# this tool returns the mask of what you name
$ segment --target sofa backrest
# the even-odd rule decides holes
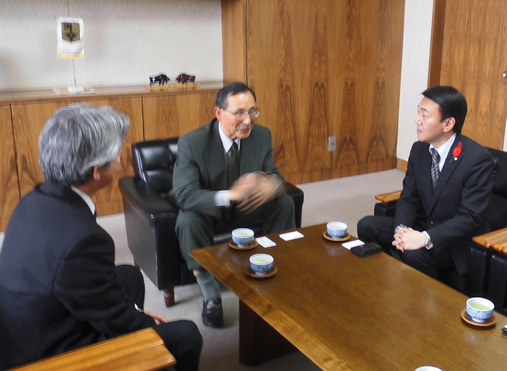
[[[493,189],[491,197],[484,215],[484,217],[491,227],[491,230],[495,230],[507,227],[507,152],[491,148],[487,148],[494,158],[493,183]]]
[[[134,143],[132,146],[133,162],[134,172],[136,177],[141,179],[153,189],[163,195],[167,194],[172,189],[173,173],[175,163],[177,159],[178,143],[179,137],[164,139],[152,140]]]

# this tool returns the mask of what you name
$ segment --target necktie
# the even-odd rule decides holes
[[[440,156],[435,148],[431,148],[430,150],[432,158],[431,173],[433,188],[435,187],[437,180],[439,176],[440,172],[439,168]]]
[[[239,155],[238,146],[236,142],[233,142],[233,144],[230,149],[228,155],[229,153],[229,181],[231,185],[239,178],[240,168],[240,159]]]

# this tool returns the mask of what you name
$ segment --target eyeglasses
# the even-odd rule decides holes
[[[260,109],[258,108],[253,108],[248,111],[241,109],[235,112],[228,111],[227,109],[223,108],[222,109],[222,110],[230,114],[235,116],[238,120],[243,120],[249,115],[251,119],[254,119],[258,117],[260,113]]]

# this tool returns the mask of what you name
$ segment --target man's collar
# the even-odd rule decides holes
[[[71,186],[71,189],[83,199],[90,209],[92,215],[95,215],[96,207],[90,196],[84,192],[77,188],[73,186]]]
[[[225,153],[229,152],[230,149],[233,143],[232,139],[226,135],[222,128],[220,121],[218,121],[218,129],[219,133],[224,149]],[[241,141],[238,137],[238,139],[234,140],[237,144],[239,150],[241,145]]]
[[[434,147],[431,143],[429,147],[430,154],[432,148],[435,148],[439,154],[441,159],[441,162],[444,162],[456,138],[457,134],[455,132],[447,141],[438,148]]]

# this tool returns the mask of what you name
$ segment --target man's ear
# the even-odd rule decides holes
[[[223,113],[221,108],[217,106],[215,106],[214,110],[216,118],[217,118],[217,120],[221,122],[221,118]]]
[[[100,180],[101,176],[100,175],[100,170],[99,172],[100,167],[97,165],[93,167],[93,171],[92,175],[93,179],[97,181]]]
[[[444,123],[444,128],[443,128],[445,133],[451,131],[453,131],[454,127],[456,122],[454,117],[449,117],[451,118],[447,118]]]

